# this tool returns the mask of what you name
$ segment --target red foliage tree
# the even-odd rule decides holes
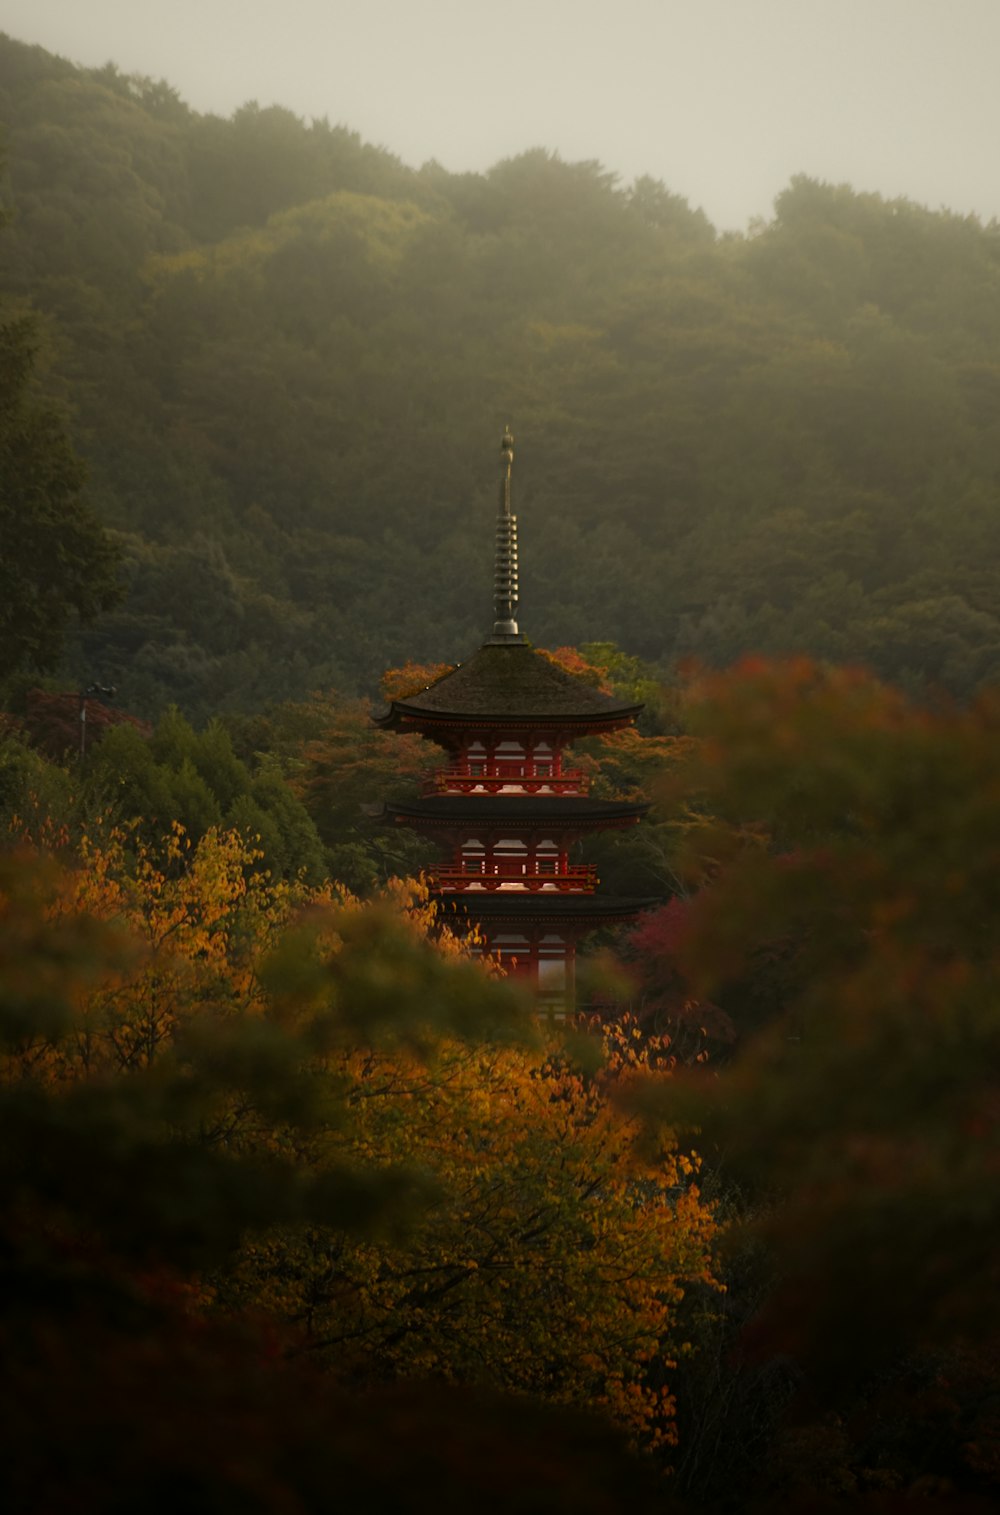
[[[94,698],[80,693],[50,693],[37,688],[30,691],[27,697],[23,727],[31,743],[53,761],[63,761],[67,756],[79,753],[81,746],[81,716],[85,699],[86,719],[86,745],[88,749],[98,744],[108,730],[121,725],[132,725],[148,738],[152,735],[152,727],[149,723]]]

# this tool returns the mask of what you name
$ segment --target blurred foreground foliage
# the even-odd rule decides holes
[[[447,1501],[539,1508],[642,1509],[645,1497],[623,1443],[655,1449],[686,1509],[820,1511],[846,1500],[889,1513],[919,1495],[950,1512],[989,1510],[1000,1482],[1000,1323],[997,1319],[997,949],[1000,706],[990,693],[965,706],[919,706],[866,674],[799,661],[700,674],[654,704],[649,738],[595,742],[580,755],[600,792],[655,795],[644,857],[674,898],[640,922],[626,946],[640,1019],[605,1040],[601,1064],[536,1039],[515,992],[443,928],[418,885],[369,881],[370,900],[269,868],[258,846],[216,824],[151,839],[148,825],[40,828],[48,849],[5,853],[0,947],[4,1082],[0,1094],[4,1331],[13,1490],[69,1491],[84,1510],[161,1477],[169,1504],[194,1495],[223,1510],[256,1490],[257,1508],[322,1508],[329,1482],[423,1508],[400,1463],[412,1458]],[[325,696],[195,736],[175,714],[149,740],[127,723],[102,739],[149,742],[151,761],[203,774],[220,798],[263,753],[335,840],[369,796],[426,772],[427,753],[368,741],[367,711]],[[36,814],[87,773],[54,766],[9,734],[0,773],[11,794],[35,790]],[[572,656],[583,679],[643,678],[594,645]],[[722,1222],[722,1295],[709,1254]],[[697,1126],[701,1165],[674,1134]],[[362,821],[352,839],[373,860]],[[101,1448],[129,1444],[113,1464]]]
[[[681,1472],[681,1486],[715,1494],[726,1508],[827,1508],[823,1500],[858,1495],[872,1508],[893,1509],[904,1494],[934,1496],[954,1510],[990,1509],[1000,1490],[1000,1290],[1000,961],[996,931],[1000,886],[1000,698],[988,692],[967,706],[919,707],[865,673],[799,661],[781,665],[749,660],[727,674],[695,676],[687,691],[690,757],[668,777],[662,803],[684,806],[692,818],[676,857],[688,893],[641,942],[662,984],[682,985],[692,1005],[731,1011],[736,1054],[689,1070],[638,1099],[650,1118],[697,1125],[707,1168],[735,1221],[728,1229],[731,1330],[720,1337],[718,1370],[681,1390],[703,1394],[701,1416],[683,1424],[717,1455]],[[746,1384],[756,1384],[756,1408],[746,1398]]]
[[[154,851],[136,829],[81,841],[76,863],[24,848],[0,856],[0,1334],[4,1356],[2,1481],[13,1508],[328,1509],[332,1490],[401,1507],[604,1510],[642,1507],[644,1478],[625,1456],[625,1441],[652,1448],[673,1441],[672,1362],[686,1350],[679,1306],[688,1285],[710,1286],[711,1215],[698,1198],[694,1162],[669,1139],[651,1152],[636,1119],[617,1110],[607,1090],[641,1073],[646,1054],[619,1050],[599,1075],[581,1073],[563,1050],[538,1044],[518,993],[443,927],[419,886],[399,882],[365,905],[343,892],[270,878],[239,834],[210,828],[196,844],[179,827]]]

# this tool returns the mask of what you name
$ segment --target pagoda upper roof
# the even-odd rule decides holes
[[[387,712],[376,720],[381,726],[397,728],[422,724],[439,725],[454,721],[462,724],[521,723],[548,725],[555,723],[597,728],[632,721],[643,706],[623,703],[619,697],[605,694],[585,684],[543,654],[522,642],[484,644],[467,660],[419,692],[393,702]]]

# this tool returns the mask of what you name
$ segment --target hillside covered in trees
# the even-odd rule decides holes
[[[722,236],[667,188],[534,151],[477,176],[410,168],[342,128],[250,104],[228,121],[190,111],[167,84],[88,70],[0,37],[0,539],[0,1476],[0,1502],[13,1509],[327,1512],[335,1501],[369,1509],[640,1515],[820,1515],[831,1510],[986,1515],[1000,1501],[999,1024],[1000,762],[1000,228],[799,178],[747,237]],[[441,754],[372,722],[372,694],[399,699],[471,649],[489,626],[494,448],[505,421],[517,428],[525,626],[568,675],[644,706],[640,727],[590,737],[575,752],[597,799],[651,801],[641,826],[587,843],[605,889],[661,900],[627,931],[590,940],[573,1026],[540,1025],[520,990],[428,893],[429,842],[382,823],[381,801],[421,789]]]
[[[50,394],[68,408],[73,442],[89,464],[91,505],[122,542],[127,599],[72,643],[65,678],[117,683],[125,708],[155,718],[172,701],[196,722],[325,686],[365,693],[388,664],[464,656],[488,619],[494,445],[506,420],[517,431],[525,628],[552,646],[608,637],[662,670],[684,654],[723,665],[748,649],[862,663],[913,692],[943,687],[963,697],[1000,676],[1000,588],[992,568],[1000,548],[1000,228],[797,178],[747,237],[717,236],[704,216],[652,179],[625,186],[597,163],[566,164],[540,148],[479,175],[410,168],[341,127],[249,103],[229,120],[193,113],[166,83],[81,68],[6,38],[0,39],[0,126],[7,164],[0,298],[40,311]]]

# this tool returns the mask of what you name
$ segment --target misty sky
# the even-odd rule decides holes
[[[0,0],[0,29],[87,65],[116,61],[123,69],[165,78],[198,110],[228,114],[249,98],[344,123],[416,166],[433,157],[450,170],[485,169],[501,158],[541,145],[570,160],[597,159],[628,181],[647,172],[705,209],[717,227],[742,229],[752,216],[769,216],[774,195],[798,172],[989,219],[1000,216],[1000,0],[505,0],[489,5],[480,0]]]

